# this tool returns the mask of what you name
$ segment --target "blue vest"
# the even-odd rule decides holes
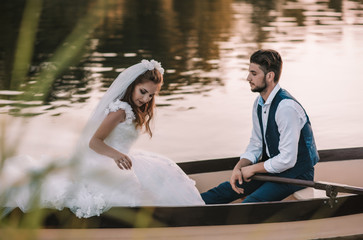
[[[286,177],[294,178],[310,170],[319,161],[319,157],[316,146],[310,122],[305,110],[304,110],[307,120],[300,133],[300,138],[298,144],[298,152],[297,161],[295,166],[276,175]],[[280,136],[277,125],[275,120],[275,116],[277,108],[280,102],[284,99],[290,99],[295,101],[302,107],[300,103],[295,99],[284,89],[280,89],[274,98],[271,103],[266,129],[266,136],[265,134],[266,143],[263,137],[263,151],[261,157],[261,161],[265,161],[269,158],[266,153],[266,145],[267,145],[269,152],[271,158],[279,154],[280,153],[278,148]],[[261,130],[263,136],[264,134],[262,122],[262,107],[258,104],[257,113]]]

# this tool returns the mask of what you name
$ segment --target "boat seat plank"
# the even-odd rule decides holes
[[[308,187],[294,193],[293,196],[295,199],[299,200],[303,200],[317,198],[328,198],[326,195],[325,191],[312,188],[313,187]]]

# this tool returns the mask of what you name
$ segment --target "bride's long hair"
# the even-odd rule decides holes
[[[128,102],[131,106],[135,115],[136,128],[137,127],[141,128],[145,125],[145,130],[152,138],[152,132],[150,126],[150,122],[152,119],[154,114],[155,100],[154,96],[149,102],[144,104],[143,106],[139,107],[132,101],[132,95],[134,91],[136,85],[141,84],[147,81],[151,81],[156,84],[160,84],[160,87],[163,83],[163,75],[156,69],[152,70],[148,70],[144,73],[138,76],[127,89],[123,98],[122,97],[122,101]]]

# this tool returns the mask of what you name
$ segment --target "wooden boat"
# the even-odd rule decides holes
[[[360,174],[363,164],[363,147],[342,149],[320,150],[319,154],[321,159],[316,168],[316,182],[306,182],[294,184],[308,184],[306,188],[296,193],[283,201],[275,202],[251,203],[246,204],[238,203],[209,205],[205,206],[149,207],[114,207],[100,216],[86,219],[80,219],[67,209],[60,211],[49,209],[41,210],[42,219],[41,226],[45,229],[108,229],[107,231],[122,229],[125,236],[132,236],[138,231],[157,237],[171,239],[176,236],[188,235],[207,237],[212,240],[216,235],[212,233],[217,229],[221,232],[234,233],[236,237],[244,233],[252,233],[245,229],[255,229],[251,231],[260,231],[268,226],[270,233],[274,232],[282,239],[278,229],[285,229],[289,225],[296,226],[292,229],[299,229],[296,225],[307,226],[312,222],[326,226],[330,226],[331,230],[325,230],[329,235],[308,235],[310,237],[338,236],[348,236],[363,237],[363,178]],[[231,157],[222,159],[208,160],[178,163],[179,165],[190,177],[196,181],[198,189],[202,192],[228,179],[238,157]],[[33,213],[23,214],[19,209],[15,209],[5,219],[25,219]],[[340,234],[335,233],[336,229],[330,224],[349,224],[349,230]],[[272,179],[272,181],[281,181],[281,179]],[[334,184],[336,182],[346,184],[344,185]],[[271,234],[268,239],[274,239]]]

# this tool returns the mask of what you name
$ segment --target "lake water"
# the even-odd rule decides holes
[[[243,152],[248,143],[251,131],[251,110],[254,99],[259,95],[251,92],[246,79],[250,54],[260,48],[273,48],[281,53],[284,63],[280,85],[294,95],[305,108],[310,118],[319,149],[363,146],[363,113],[362,109],[363,79],[363,2],[350,0],[299,1],[199,0],[109,1],[97,7],[97,1],[45,0],[31,6],[24,1],[0,1],[0,29],[2,36],[0,42],[0,107],[2,127],[2,136],[8,146],[16,146],[17,153],[35,156],[48,155],[60,156],[69,153],[73,148],[79,134],[93,108],[113,79],[125,68],[145,58],[160,60],[166,70],[165,83],[157,100],[157,112],[152,139],[142,135],[135,147],[164,154],[177,162],[235,156]],[[23,13],[30,8],[30,16],[39,16],[31,53],[31,63],[25,85],[33,84],[44,68],[57,65],[51,61],[63,47],[76,42],[67,37],[85,19],[86,13],[96,8],[98,15],[88,24],[93,24],[91,31],[78,39],[79,44],[66,56],[73,56],[67,63],[66,67],[56,75],[45,102],[26,102],[18,100],[14,97],[17,93],[12,87],[12,72]],[[26,113],[32,117],[12,117],[19,110],[19,104],[27,104]]]

